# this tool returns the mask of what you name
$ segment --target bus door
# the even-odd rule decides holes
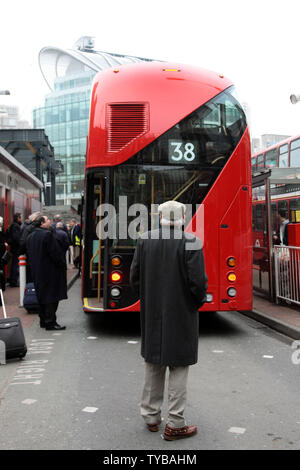
[[[270,195],[270,183],[268,179],[270,172],[266,172],[252,179],[253,189],[252,187],[253,207],[253,289],[262,293],[271,299],[273,290],[272,267],[272,225],[274,228],[274,213],[276,210],[276,204],[272,206]]]
[[[267,233],[266,214],[266,207],[264,202],[260,202],[255,204],[255,216],[253,219],[254,224],[253,231],[253,287],[260,290],[264,290],[268,291],[269,287],[269,282],[268,275],[269,271],[268,258]]]
[[[107,187],[108,183],[107,169],[92,175],[87,175],[88,180],[86,202],[85,206],[86,214],[86,219],[90,222],[85,224],[86,229],[84,250],[85,250],[84,282],[85,288],[84,297],[91,298],[93,306],[104,307],[106,298],[104,300],[106,289],[106,269],[107,263],[105,259],[106,247],[107,240],[103,240],[101,236],[101,224],[103,217],[101,213],[100,207],[107,202],[106,197],[108,193]]]

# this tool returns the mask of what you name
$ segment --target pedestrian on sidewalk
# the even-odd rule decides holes
[[[3,228],[3,218],[4,217],[0,216],[0,289],[5,290],[5,283],[6,285],[5,276],[5,265],[1,257],[5,254],[7,246],[6,244],[4,231]],[[1,300],[0,298],[0,306],[2,305]]]
[[[20,243],[21,228],[22,222],[22,217],[21,213],[15,213],[13,217],[13,222],[8,228],[6,232],[6,240],[9,246],[12,257],[10,271],[10,275],[8,280],[11,287],[19,287],[18,280],[19,282],[19,260],[18,262]]]
[[[196,363],[198,359],[198,327],[199,315],[198,310],[206,300],[207,279],[201,241],[195,236],[183,231],[185,205],[175,201],[168,201],[158,206],[161,228],[145,233],[138,239],[130,273],[131,285],[140,296],[141,330],[141,353],[145,360],[145,379],[140,410],[149,431],[158,431],[161,420],[161,409],[163,401],[166,370],[169,369],[168,401],[168,416],[164,432],[164,438],[169,441],[194,436],[197,432],[197,427],[186,425],[184,414],[187,392],[187,381],[189,366]]]
[[[81,224],[77,223],[76,219],[71,219],[70,222],[70,238],[71,244],[73,248],[73,264],[75,268],[80,268],[80,256],[81,234],[81,230],[80,225]]]
[[[279,232],[278,236],[281,245],[285,245],[288,246],[288,227],[287,227],[290,222],[288,218],[286,216],[286,211],[282,210],[279,210],[278,212],[279,228]]]
[[[46,330],[63,330],[66,326],[60,326],[57,322],[56,313],[60,299],[67,299],[66,263],[64,254],[55,237],[54,231],[50,229],[51,225],[51,221],[46,216],[42,216],[35,221],[36,229],[27,236],[26,247],[31,271],[37,296],[40,306],[40,324],[41,328],[46,328]]]
[[[37,228],[35,224],[35,221],[43,215],[41,212],[34,212],[29,216],[28,220],[25,221],[21,229],[19,255],[27,255],[26,244],[27,237]],[[30,283],[34,281],[33,280],[30,269],[30,266],[27,260],[26,265],[26,283]]]
[[[62,222],[63,229],[66,233],[68,236],[68,230],[66,224],[64,224],[63,220],[60,214],[58,214],[53,217],[53,224],[52,222],[51,226],[55,231],[57,224],[58,223]]]
[[[68,235],[65,231],[63,227],[63,223],[61,222],[56,223],[55,236],[65,256],[70,244],[70,240]]]

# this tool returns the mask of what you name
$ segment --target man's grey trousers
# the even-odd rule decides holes
[[[165,379],[167,367],[155,364],[145,362],[145,379],[141,402],[141,414],[147,424],[154,424],[160,422],[161,418],[161,408],[163,403],[165,383]],[[168,416],[166,424],[174,428],[180,428],[185,426],[184,412],[186,404],[187,388],[187,381],[189,366],[179,367],[173,367],[169,367],[168,398]]]

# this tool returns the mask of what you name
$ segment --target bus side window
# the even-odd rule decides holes
[[[278,201],[278,211],[282,211],[282,209],[285,213],[285,216],[288,217],[288,202],[285,200],[280,200],[282,201]]]
[[[279,147],[279,167],[284,168],[288,167],[288,144],[285,144]]]
[[[263,204],[257,204],[256,207],[256,229],[257,231],[261,231],[264,229],[263,216]]]
[[[290,167],[300,167],[300,139],[295,139],[297,140],[291,141],[290,154]]]
[[[265,167],[267,168],[276,167],[277,165],[277,148],[270,150],[265,153]]]
[[[296,216],[295,212],[292,211],[299,211],[300,213],[300,198],[296,198],[298,199],[292,199],[290,200],[289,209],[289,218],[290,222],[296,222],[296,220],[293,220]],[[293,216],[294,213],[294,218]]]
[[[277,207],[276,202],[271,204],[271,212],[272,216],[271,221],[271,229],[274,234],[276,234],[277,230]]]
[[[257,170],[265,168],[264,167],[264,156],[265,155],[261,154],[257,156]]]

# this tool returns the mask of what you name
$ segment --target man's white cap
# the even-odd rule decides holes
[[[186,209],[185,205],[179,202],[171,200],[172,201],[168,201],[158,206],[158,211],[161,216],[161,225],[169,225],[182,226],[184,223],[184,217]]]

